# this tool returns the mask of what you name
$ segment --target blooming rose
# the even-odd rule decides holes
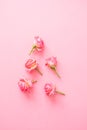
[[[30,55],[33,51],[38,50],[36,51],[41,52],[44,48],[44,43],[42,39],[38,36],[35,36],[34,39],[34,44],[30,52]]]
[[[36,60],[32,58],[28,59],[29,60],[25,63],[25,67],[29,70],[29,72],[33,70],[37,70],[41,76],[42,74],[42,73],[38,68],[38,64]]]
[[[34,39],[34,43],[36,46],[37,51],[42,51],[44,47],[44,43],[42,39],[38,36],[35,36]]]
[[[57,61],[56,57],[52,57],[54,56],[51,57],[47,59],[46,58],[46,62],[45,65],[52,69],[54,72],[55,70],[56,75],[60,78],[61,78],[57,71],[56,70],[57,65]]]
[[[51,85],[53,84],[47,83],[46,83],[44,87],[44,89],[47,95],[52,96],[50,95],[55,95],[55,90],[56,88]]]
[[[50,83],[46,83],[44,87],[45,93],[49,96],[50,96],[54,95],[58,93],[58,94],[65,95],[64,93],[56,90],[56,87],[52,86],[54,85]]]
[[[50,67],[56,67],[57,65],[57,61],[56,57],[52,57],[54,56],[51,57],[47,59],[46,60],[46,64],[44,64]]]
[[[26,80],[22,78],[18,81],[18,85],[22,92],[23,91],[26,92],[24,91],[29,91],[30,89],[31,87],[32,89],[33,84],[31,80]]]
[[[31,58],[30,59],[29,58],[25,64],[25,67],[30,71],[31,71],[37,68],[38,65],[35,59]]]

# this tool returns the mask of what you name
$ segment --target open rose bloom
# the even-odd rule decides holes
[[[38,65],[35,59],[31,58],[30,59],[29,58],[25,64],[25,67],[30,71],[31,71],[37,68]]]
[[[64,93],[57,90],[56,91],[56,87],[52,86],[54,85],[50,83],[46,83],[44,87],[44,89],[45,93],[49,96],[55,96],[53,95],[57,94],[66,95]]]
[[[31,50],[29,54],[31,54],[34,50],[35,52],[35,50],[39,52],[43,51],[44,47],[44,43],[42,39],[38,36],[35,36],[34,39],[33,45]]]
[[[34,80],[29,80],[22,78],[18,81],[18,85],[21,91],[26,92],[26,91],[30,92],[33,87],[33,84],[38,81]]]
[[[33,70],[37,70],[41,76],[42,74],[38,68],[38,64],[36,60],[34,58],[30,58],[30,60],[29,58],[25,64],[26,69],[30,72]]]
[[[47,59],[46,58],[46,62],[45,65],[52,69],[56,74],[59,78],[61,78],[56,69],[57,65],[57,61],[56,57],[52,57],[54,56],[51,57]]]

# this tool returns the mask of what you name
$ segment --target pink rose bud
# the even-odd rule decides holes
[[[36,60],[32,58],[28,59],[29,60],[25,63],[25,67],[29,70],[29,72],[33,70],[37,70],[38,71],[40,75],[42,75],[42,71],[41,73],[40,70],[38,68],[38,64]]]
[[[30,91],[33,86],[33,83],[38,82],[35,80],[29,80],[22,78],[18,81],[18,85],[21,91],[25,92],[27,91],[31,92]]]
[[[57,71],[56,70],[57,65],[57,61],[56,57],[52,57],[54,56],[51,57],[47,59],[46,58],[46,62],[45,65],[52,69],[56,74],[59,78],[61,78]]]
[[[42,39],[38,36],[35,36],[34,39],[33,45],[34,44],[30,52],[30,55],[33,51],[37,50],[35,51],[41,52],[44,48],[44,43]]]
[[[29,58],[25,64],[25,67],[30,71],[31,71],[37,68],[38,65],[35,59],[31,58],[30,59]]]
[[[53,95],[57,94],[66,95],[64,93],[56,90],[56,86],[55,88],[51,83],[46,83],[44,87],[45,93],[49,96],[55,96]]]

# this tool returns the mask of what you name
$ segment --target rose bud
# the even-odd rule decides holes
[[[47,59],[46,58],[46,62],[45,65],[52,69],[56,74],[59,78],[61,78],[56,69],[57,65],[57,61],[56,57],[52,57],[54,56],[51,57]]]
[[[53,96],[51,95],[55,96],[53,95],[57,94],[66,95],[64,93],[57,90],[56,89],[55,85],[54,87],[53,84],[49,83],[46,83],[44,87],[44,89],[45,93],[49,96]]]
[[[38,81],[34,80],[29,80],[22,78],[18,81],[18,85],[21,91],[25,92],[28,91],[30,92],[31,88],[33,88],[33,84]]]
[[[35,36],[34,39],[33,45],[31,50],[29,54],[30,54],[35,51],[35,50],[39,52],[43,51],[44,47],[44,43],[42,39],[38,36]]]
[[[33,70],[37,70],[41,76],[42,74],[42,72],[38,69],[38,65],[37,61],[33,58],[30,58],[30,60],[29,58],[25,64],[25,66],[29,71],[29,72]]]

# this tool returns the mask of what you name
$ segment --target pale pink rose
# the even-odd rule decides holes
[[[37,70],[41,76],[42,74],[42,73],[38,68],[38,64],[36,60],[32,58],[28,59],[28,60],[25,64],[26,69],[30,71],[29,72],[33,70]]]
[[[27,91],[31,92],[29,91],[33,88],[33,84],[38,81],[34,80],[29,80],[22,78],[18,81],[18,85],[20,89],[20,90],[26,92]]]
[[[38,36],[35,36],[34,39],[34,43],[36,46],[37,51],[42,51],[44,47],[44,43],[42,39]]]
[[[46,64],[47,66],[52,67],[52,66],[55,67],[57,66],[57,61],[56,57],[52,57],[54,56],[51,57],[47,59],[46,60]]]
[[[59,78],[61,78],[56,69],[57,65],[57,61],[56,57],[52,57],[54,56],[51,57],[47,59],[46,58],[46,62],[45,65],[52,69],[56,74]]]
[[[30,52],[30,55],[33,51],[37,50],[39,52],[43,51],[44,47],[44,43],[42,39],[38,36],[35,36],[34,39],[33,45],[34,44]]]
[[[50,83],[46,83],[44,87],[45,93],[49,96],[55,96],[53,95],[57,94],[66,95],[64,93],[56,90],[56,87],[52,86],[54,85]]]

